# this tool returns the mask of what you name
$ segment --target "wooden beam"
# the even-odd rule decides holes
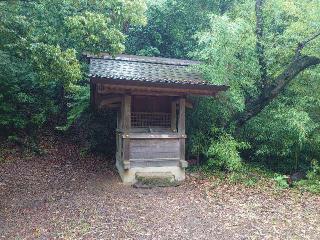
[[[120,103],[122,101],[122,97],[110,97],[112,98],[107,98],[101,101],[99,105],[101,106],[110,104],[111,103]]]
[[[185,107],[188,108],[192,109],[193,107],[193,103],[190,101],[186,99]],[[179,100],[180,98],[176,100],[172,103],[179,104]]]
[[[110,97],[112,98],[108,98],[103,100],[99,103],[99,108],[108,107],[106,108],[111,107],[109,108],[115,107],[119,107],[122,100],[122,97]]]
[[[195,95],[201,95],[214,96],[220,90],[216,89],[195,89],[191,88],[157,87],[139,86],[129,85],[109,84],[97,83],[97,92],[101,94],[119,93],[122,94],[130,92],[133,95],[159,95],[174,96]]]
[[[150,133],[130,133],[132,134],[124,135],[122,133],[122,138],[139,139],[175,139],[186,138],[186,135],[182,136],[178,134],[166,134],[158,133],[154,134]]]
[[[98,107],[100,108],[111,108],[109,109],[114,108],[121,108],[121,103],[111,103],[106,105],[100,106]]]
[[[112,94],[110,93],[126,94],[130,93],[132,95],[151,96],[173,96],[177,97],[179,96],[181,97],[185,95],[185,93],[184,92],[180,93],[174,92],[169,92],[163,91],[163,92],[148,90],[141,90],[119,89],[105,89],[102,91],[98,93],[103,94]]]
[[[136,87],[142,87],[153,88],[166,89],[175,90],[180,89],[184,91],[187,90],[201,90],[215,92],[226,91],[229,87],[230,86],[222,85],[192,84],[176,83],[178,82],[172,83],[155,82],[151,81],[142,81],[123,79],[122,80],[118,79],[109,78],[101,77],[91,77],[90,79],[92,83],[97,84],[103,84],[121,86],[129,86],[129,88]]]

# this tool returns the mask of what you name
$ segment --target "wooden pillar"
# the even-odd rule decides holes
[[[117,111],[117,119],[116,134],[115,132],[116,136],[116,161],[118,162],[120,158],[120,149],[121,151],[120,144],[120,138],[119,134],[120,124],[120,111]]]
[[[96,98],[95,94],[97,94],[96,91],[97,93],[96,89],[96,85],[92,83],[91,79],[90,82],[90,107],[92,108],[96,108],[96,103],[95,98]]]
[[[120,104],[120,108],[117,111],[117,121],[116,138],[116,161],[118,162],[122,162],[122,107]]]
[[[185,102],[186,104],[185,98],[181,98],[180,100],[179,98],[179,112],[178,129],[178,133],[182,135],[185,135]]]
[[[184,168],[188,165],[186,161],[185,160],[185,121],[185,108],[186,102],[185,98],[181,98],[180,100],[179,98],[179,111],[178,128],[178,132],[180,136],[180,166]]]
[[[131,97],[130,95],[126,95],[122,98],[124,98],[122,102],[122,115],[123,123],[122,127],[124,132],[128,133],[130,132],[131,124]]]
[[[124,169],[129,169],[130,167],[130,163],[129,159],[130,153],[130,140],[129,135],[131,127],[131,97],[130,95],[126,95],[123,97],[122,106],[122,121],[123,141],[123,163]]]
[[[177,130],[177,128],[176,123],[177,125],[176,116],[177,102],[175,101],[174,100],[171,104],[171,130],[174,132],[178,131]]]

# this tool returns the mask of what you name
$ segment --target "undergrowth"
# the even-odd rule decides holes
[[[242,184],[248,187],[253,187],[258,188],[266,186],[270,187],[276,190],[288,189],[297,190],[301,192],[310,192],[316,194],[320,194],[320,168],[318,164],[314,161],[313,166],[307,173],[307,178],[289,184],[288,181],[289,176],[274,172],[263,167],[259,166],[254,166],[247,164],[243,164],[242,168],[237,171],[222,171],[218,169],[214,170],[206,165],[196,166],[191,166],[187,169],[192,173],[200,173],[202,177],[207,179],[211,179],[216,182],[215,184],[225,183],[235,185]]]

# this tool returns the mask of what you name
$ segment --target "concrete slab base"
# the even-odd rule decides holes
[[[185,178],[185,169],[177,166],[165,167],[134,167],[127,170],[124,170],[122,164],[118,163],[117,161],[116,166],[117,168],[120,176],[124,184],[131,185],[136,183],[137,182],[136,175],[138,172],[141,176],[142,173],[146,173],[151,176],[153,172],[157,175],[158,175],[162,173],[167,174],[171,174],[174,176],[174,180],[177,181],[183,181]]]

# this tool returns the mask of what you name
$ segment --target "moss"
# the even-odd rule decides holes
[[[136,187],[143,187],[147,188],[158,187],[164,187],[177,186],[181,183],[173,178],[173,176],[150,176],[136,176],[137,183],[133,185]]]

